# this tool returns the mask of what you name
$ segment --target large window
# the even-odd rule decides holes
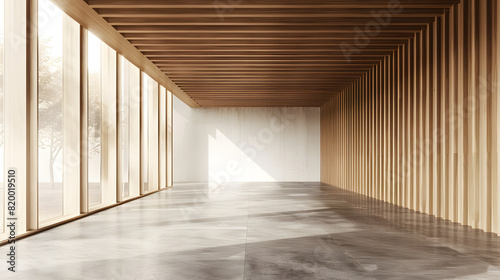
[[[120,56],[120,67],[119,110],[119,181],[118,185],[120,189],[122,200],[131,197],[139,195],[140,175],[139,171],[140,153],[138,146],[140,142],[140,119],[139,115],[140,109],[140,70],[124,58]]]
[[[89,32],[49,0],[34,0],[35,7],[31,7],[30,1],[0,0],[0,242],[8,238],[6,228],[7,215],[5,174],[10,167],[17,169],[16,186],[16,215],[18,220],[17,235],[30,232],[136,197],[141,194],[150,193],[168,185],[168,178],[164,173],[170,159],[166,157],[171,126],[168,110],[171,94],[157,82],[111,48],[96,35]],[[160,182],[160,169],[163,174]]]
[[[160,104],[160,133],[159,137],[160,141],[159,144],[160,166],[160,188],[166,188],[168,184],[167,183],[167,123],[167,91],[162,85],[160,88],[160,98],[159,96]]]
[[[88,120],[88,196],[89,206],[93,207],[102,203],[101,168],[102,162],[101,154],[102,150],[102,83],[101,66],[101,40],[89,32],[88,39]]]
[[[166,155],[171,147],[166,147],[171,129],[167,105],[171,97],[165,88],[161,87],[161,97],[158,83],[107,45],[97,36],[86,30],[49,0],[38,0],[33,2],[37,7],[31,7],[31,2],[12,0],[0,0],[0,242],[8,238],[6,229],[7,207],[5,176],[8,168],[13,167],[18,171],[16,179],[17,201],[18,235],[37,230],[107,206],[158,190],[168,184],[164,173],[169,160]]]
[[[119,158],[120,182],[119,186],[121,189],[122,197],[126,197],[130,196],[129,168],[130,164],[130,110],[129,106],[130,100],[130,90],[129,83],[131,74],[129,70],[130,64],[124,57],[120,57],[120,73],[119,112]]]
[[[166,150],[167,156],[167,172],[166,170],[167,178],[167,187],[171,187],[173,184],[173,128],[173,97],[171,92],[167,90],[167,152]]]
[[[147,74],[143,73],[142,76],[142,88],[141,115],[141,173],[141,177],[142,193],[149,192],[149,116],[150,114],[149,105],[151,97],[151,89],[153,81]]]
[[[88,188],[88,204],[90,211],[116,203],[117,183],[117,143],[118,139],[117,132],[117,116],[118,112],[117,99],[117,61],[116,52],[89,31],[88,36],[88,82],[87,107],[88,118],[87,122],[88,168],[87,184]]]
[[[141,133],[142,137],[141,139],[142,147],[141,153],[142,157],[142,171],[141,175],[142,181],[142,192],[147,193],[158,189],[159,185],[159,149],[158,151],[159,135],[159,84],[147,75],[143,73],[142,79],[143,82],[141,108],[142,121],[141,125],[142,129]]]
[[[160,106],[159,110],[160,130],[159,141],[160,169],[160,188],[164,188],[172,186],[171,180],[172,180],[171,168],[172,160],[172,151],[171,147],[172,141],[172,128],[171,124],[172,118],[171,116],[172,112],[172,96],[171,92],[167,91],[162,85],[160,88],[160,93],[159,102]]]
[[[79,94],[80,82],[80,68],[79,64],[80,56],[79,48],[80,40],[80,26],[56,7],[48,0],[38,0],[39,17],[38,28],[38,120],[37,124],[38,132],[38,192],[39,220],[42,225],[56,222],[64,216],[80,214],[77,204],[79,200],[79,181],[80,167],[78,159],[80,148],[80,116],[79,112],[80,102]]]
[[[63,67],[63,14],[48,0],[39,0],[39,11],[53,10],[52,17],[40,17],[38,26],[39,30],[39,38],[38,111],[38,138],[39,144],[38,148],[39,208],[39,219],[43,221],[63,215],[63,170],[64,136],[63,130],[64,116]]]

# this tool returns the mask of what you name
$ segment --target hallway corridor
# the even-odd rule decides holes
[[[291,279],[500,279],[500,259],[492,256],[500,256],[500,238],[409,211],[316,183],[242,183],[228,185],[211,191],[203,184],[184,184],[117,207],[19,241],[18,246],[18,272],[15,279],[212,279],[217,280],[250,279],[254,280]],[[6,249],[4,245],[0,250],[3,257]]]

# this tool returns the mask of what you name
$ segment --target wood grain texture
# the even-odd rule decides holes
[[[384,57],[356,81],[344,88],[322,107],[321,117],[322,135],[322,182],[376,198],[414,210],[423,212],[489,232],[500,233],[499,211],[498,150],[500,108],[498,95],[499,67],[498,43],[500,22],[498,18],[499,8],[497,1],[487,0],[463,0],[444,12],[391,53]]]
[[[424,29],[458,0],[421,1],[401,0],[312,1],[298,0],[288,1],[282,0],[266,1],[262,0],[240,1],[173,1],[87,0],[88,5],[137,49],[152,62],[184,92],[202,107],[233,106],[322,106],[336,94],[353,95],[357,98],[343,105],[361,105],[363,100],[363,84],[351,85],[384,58],[388,59],[384,68],[395,68],[397,63],[392,57],[396,51],[418,32]],[[381,92],[387,97],[380,105],[380,115],[384,120],[384,133],[380,134],[382,152],[389,148],[393,140],[387,137],[395,132],[396,122],[391,119],[396,112],[396,77],[387,76]],[[363,131],[363,122],[352,114],[348,122],[354,126],[343,128],[350,133]],[[388,185],[382,189],[384,196],[395,196],[389,172],[380,178]],[[390,156],[380,164],[396,169],[396,161]],[[360,161],[351,161],[348,169],[362,166]],[[352,152],[358,154],[362,150],[352,147]],[[391,147],[390,155],[396,154],[396,149]],[[356,137],[355,145],[361,144]]]

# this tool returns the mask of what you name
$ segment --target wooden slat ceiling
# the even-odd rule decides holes
[[[158,67],[187,94],[202,107],[233,106],[320,106],[329,100],[333,95],[347,86],[405,41],[459,0],[238,0],[87,0],[88,4]],[[376,19],[373,14],[388,12],[390,16],[388,24],[375,24],[380,30],[369,33],[370,42],[366,45],[357,45],[357,51],[351,54],[350,61],[346,57],[343,50],[347,44],[355,46],[355,38],[371,24],[387,20],[384,16]]]

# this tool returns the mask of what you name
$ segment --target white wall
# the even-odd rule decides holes
[[[202,108],[192,109],[178,99],[174,97],[174,183],[189,182],[214,182],[218,184],[228,182],[316,181],[320,181],[320,108]]]

